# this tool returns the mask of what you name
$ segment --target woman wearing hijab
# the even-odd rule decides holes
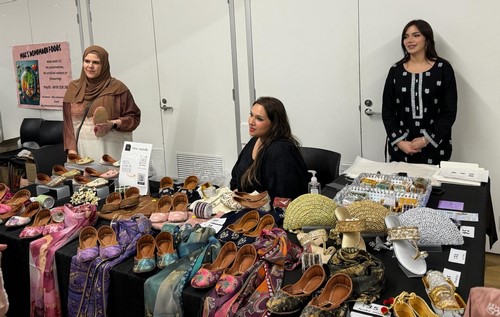
[[[141,112],[136,104],[130,91],[120,80],[111,77],[108,56],[108,52],[100,46],[92,45],[87,48],[83,55],[83,63],[80,78],[70,83],[64,97],[63,108],[64,132],[64,146],[67,154],[76,154],[81,157],[87,156],[97,158],[105,154],[115,158],[120,158],[124,141],[132,141],[132,133],[140,123]]]

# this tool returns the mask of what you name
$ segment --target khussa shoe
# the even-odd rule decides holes
[[[299,281],[294,284],[287,285],[279,290],[267,301],[266,306],[271,313],[278,314],[292,314],[302,309],[311,298],[314,292],[320,288],[324,281],[326,274],[322,265],[313,265],[305,271]]]
[[[214,286],[221,276],[224,269],[228,268],[233,262],[237,254],[237,247],[235,243],[230,241],[223,245],[218,254],[216,258],[212,263],[204,264],[195,274],[191,280],[191,284],[193,288],[200,288],[198,289],[208,288]]]
[[[275,220],[273,216],[269,214],[265,214],[262,218],[261,217],[256,227],[252,230],[248,232],[243,233],[241,237],[238,239],[236,243],[237,247],[241,247],[246,244],[254,243],[256,241],[257,237],[259,237],[263,229],[267,229],[269,230],[275,227],[276,225]]]
[[[258,211],[253,210],[248,212],[237,220],[235,223],[229,225],[221,231],[218,235],[218,239],[223,242],[232,241],[236,241],[240,238],[243,233],[248,232],[254,229],[257,225],[260,219],[260,215]]]
[[[171,210],[168,216],[168,221],[171,222],[183,222],[187,220],[188,218],[188,205],[189,203],[187,194],[186,194],[182,192],[177,192],[179,193],[175,193],[172,197],[172,212]]]
[[[197,176],[188,176],[185,180],[182,187],[178,191],[186,194],[188,198],[192,198],[194,192],[198,184],[199,179],[198,178]]]
[[[49,209],[41,209],[36,215],[32,225],[24,227],[19,236],[22,239],[27,239],[39,237],[43,232],[43,230],[46,224],[48,224],[51,218],[50,211]]]
[[[107,225],[99,227],[97,232],[98,240],[100,245],[99,252],[100,257],[104,260],[112,259],[118,257],[122,252],[122,247],[118,244],[116,234],[113,228]]]
[[[135,206],[139,204],[139,202],[140,190],[136,187],[130,187],[125,191],[124,198],[121,202],[120,204],[120,208],[127,208]]]
[[[228,268],[224,270],[220,278],[217,282],[215,286],[216,293],[220,296],[228,295],[233,293],[241,288],[244,282],[243,277],[252,266],[255,262],[257,258],[257,252],[255,248],[252,244],[247,244],[240,248],[236,256],[232,265]]]
[[[134,258],[134,262],[133,273],[143,273],[152,271],[156,267],[155,244],[155,239],[151,234],[147,234],[140,237],[137,242],[137,253]]]
[[[171,197],[167,195],[160,198],[156,203],[156,208],[149,218],[152,223],[158,223],[167,222],[169,217],[169,214],[171,210],[172,206],[172,199]]]
[[[107,154],[105,154],[101,157],[100,162],[101,165],[116,166],[115,164],[119,161],[115,159],[114,158]]]
[[[173,178],[166,176],[160,180],[159,189],[159,195],[162,196],[169,195],[173,195],[175,191],[174,188]]]
[[[94,125],[105,123],[107,122],[108,118],[108,113],[106,109],[104,107],[100,106],[94,110],[93,119],[93,121]]]
[[[79,245],[77,251],[76,260],[81,263],[95,259],[99,254],[99,248],[97,243],[98,239],[98,234],[97,229],[91,226],[88,226],[81,230],[79,237]]]
[[[4,223],[11,217],[18,214],[23,212],[26,202],[30,201],[31,193],[28,189],[20,189],[8,200],[4,202],[5,208],[8,211],[0,215],[0,223]],[[7,207],[11,207],[9,211]]]
[[[117,192],[113,192],[107,196],[105,200],[105,203],[100,211],[102,213],[108,213],[114,211],[119,210],[122,198],[121,199],[121,194]]]
[[[33,202],[32,202],[27,206],[23,212],[16,216],[11,216],[13,217],[9,218],[5,224],[6,227],[12,227],[10,228],[16,227],[23,226],[31,222],[36,215],[41,209],[41,204],[35,201]]]
[[[393,308],[395,315],[401,317],[409,316],[413,316],[438,317],[438,315],[434,313],[424,300],[419,296],[412,292],[412,293],[403,292],[394,299]]]
[[[337,317],[342,316],[346,316],[348,306],[345,301],[349,298],[352,292],[353,286],[351,278],[347,275],[342,273],[337,273],[330,278],[321,292],[318,296],[313,298],[307,305],[301,313],[300,317],[319,316],[333,316]]]
[[[237,192],[233,193],[233,199],[238,203],[245,208],[254,209],[264,211],[271,211],[270,198],[267,191],[261,193],[255,192],[250,194],[241,192]]]
[[[175,250],[174,245],[174,240],[172,235],[170,232],[162,231],[156,236],[155,241],[157,252],[157,261],[156,266],[160,269],[162,269],[178,260],[178,256]]]
[[[73,153],[69,153],[67,156],[67,162],[75,163],[82,158],[77,154]]]

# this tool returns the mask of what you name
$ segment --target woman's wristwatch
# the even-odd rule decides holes
[[[113,122],[112,127],[113,131],[114,130],[118,129],[118,124],[115,122]]]

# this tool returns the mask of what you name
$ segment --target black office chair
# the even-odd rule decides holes
[[[339,175],[341,156],[341,154],[336,152],[324,149],[307,147],[301,147],[301,153],[304,160],[306,164],[308,170],[316,170],[316,176],[321,185],[322,189],[328,184],[334,181]]]

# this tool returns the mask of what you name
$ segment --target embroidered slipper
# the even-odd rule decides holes
[[[151,234],[147,234],[140,237],[137,242],[136,249],[136,257],[135,255],[134,260],[133,273],[143,273],[152,271],[156,266],[156,257],[155,253],[156,245],[155,238]]]
[[[75,175],[74,178],[74,182],[75,182],[79,184],[86,184],[92,181],[91,179],[85,176],[81,175]]]
[[[84,176],[91,177],[100,177],[101,174],[102,173],[91,167],[86,167],[84,170]]]
[[[100,163],[102,165],[114,165],[114,163],[119,162],[108,154],[104,154],[101,158]]]
[[[106,172],[101,174],[100,176],[101,178],[110,179],[118,177],[119,171],[111,169],[107,171]]]
[[[86,182],[86,186],[91,187],[100,187],[104,186],[108,184],[108,180],[107,180],[103,178],[98,178],[94,180],[87,183]]]
[[[73,169],[68,171],[67,172],[62,174],[61,176],[66,178],[69,179],[73,178],[74,176],[82,174],[81,173],[81,171],[77,169]]]
[[[91,226],[87,226],[80,232],[79,239],[79,245],[77,251],[77,255],[76,260],[81,263],[95,259],[99,254],[99,247],[97,243],[98,240],[97,235],[98,237],[97,229]]]
[[[76,164],[81,165],[89,164],[90,163],[94,161],[94,159],[88,156],[86,156],[76,161]]]
[[[41,209],[36,215],[32,225],[31,226],[27,226],[20,232],[19,236],[22,240],[23,239],[35,238],[41,235],[42,235],[44,227],[48,224],[51,218],[50,211],[49,209]]]
[[[75,163],[82,158],[77,154],[75,153],[69,153],[67,156],[67,162]]]
[[[10,218],[8,220],[5,224],[6,227],[12,227],[10,228],[16,227],[23,226],[31,222],[31,221],[42,208],[41,207],[40,203],[36,201],[34,201],[29,204],[25,209],[25,210],[18,215],[17,216],[13,216]]]
[[[159,191],[160,196],[169,195],[173,195],[174,193],[174,185],[173,180],[171,177],[165,176],[160,180]]]
[[[45,185],[51,181],[52,180],[50,176],[46,174],[42,173],[38,173],[36,178],[35,180],[35,184],[41,185]]]
[[[107,122],[108,118],[108,113],[106,109],[104,107],[100,106],[95,109],[93,116],[93,121],[94,125],[105,123]]]
[[[120,164],[121,160],[116,161],[115,163],[111,164],[116,167],[120,167]]]
[[[164,222],[168,221],[169,214],[171,210],[172,206],[172,197],[171,197],[167,195],[162,197],[156,202],[156,210],[151,214],[150,218],[149,218],[151,222],[155,223]]]
[[[46,184],[46,186],[51,187],[55,187],[60,185],[66,181],[66,178],[62,176],[58,176],[54,178],[51,181]]]
[[[55,175],[62,176],[63,174],[68,172],[69,170],[66,169],[63,165],[59,164],[54,164],[52,168],[52,174]]]
[[[113,228],[107,225],[104,225],[98,228],[98,240],[100,245],[99,252],[100,257],[104,260],[107,260],[118,257],[122,253],[122,249],[119,243],[118,244],[116,233]]]
[[[174,248],[174,240],[172,234],[169,232],[163,231],[158,234],[155,239],[157,252],[157,268],[162,269],[178,260],[178,256],[176,251]]]

